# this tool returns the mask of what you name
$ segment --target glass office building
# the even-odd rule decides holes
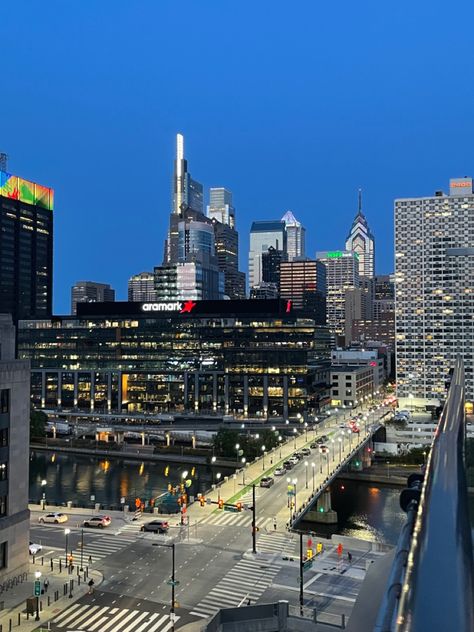
[[[194,301],[193,300],[147,303],[95,303],[78,305],[78,316],[20,322],[18,334],[19,357],[31,360],[32,373],[31,392],[32,403],[36,408],[113,412],[212,412],[247,417],[286,417],[316,413],[329,402],[328,372],[330,361],[330,338],[327,328],[303,312],[290,311],[286,302],[277,300]]]

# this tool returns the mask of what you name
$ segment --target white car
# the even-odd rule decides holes
[[[340,422],[338,427],[340,428],[344,428],[345,430],[346,426],[346,423],[344,422]]]
[[[68,521],[68,516],[63,513],[58,513],[49,513],[39,517],[39,522],[43,524],[44,523],[52,523],[56,524],[63,523]]]
[[[276,476],[281,476],[285,474],[287,470],[286,469],[282,467],[279,467],[275,469],[274,474]]]
[[[41,544],[38,544],[30,542],[29,547],[29,553],[34,556],[38,554],[42,549],[43,548]]]

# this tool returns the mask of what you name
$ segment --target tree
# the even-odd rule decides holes
[[[236,451],[235,446],[239,441],[239,432],[236,430],[220,428],[214,438],[213,444],[215,449],[217,453],[223,456],[230,457],[236,457]]]
[[[30,438],[39,438],[44,437],[46,433],[46,429],[45,427],[48,420],[48,416],[44,412],[32,409],[30,412]]]

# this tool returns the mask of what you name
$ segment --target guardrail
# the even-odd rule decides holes
[[[466,430],[464,407],[464,372],[462,361],[458,358],[455,364],[453,376],[445,406],[437,428],[427,464],[421,490],[413,488],[402,491],[401,504],[408,514],[407,524],[401,535],[388,586],[376,623],[375,632],[438,632],[452,630],[458,632],[472,632],[474,628],[474,574],[471,530],[468,512],[468,502],[466,476],[464,465],[464,447]]]

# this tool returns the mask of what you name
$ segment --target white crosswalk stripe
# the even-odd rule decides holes
[[[53,620],[53,629],[57,630],[77,628],[84,632],[167,632],[172,626],[169,615],[161,615],[161,613],[152,613],[145,610],[112,608],[105,606],[74,604]],[[175,616],[175,624],[181,617]]]
[[[220,512],[211,514],[200,521],[199,524],[203,525],[204,524],[216,526],[239,526],[243,527],[247,526],[251,526],[252,520],[252,516],[250,512]],[[270,522],[270,518],[257,518],[256,523],[257,527],[262,528]]]
[[[138,534],[140,531],[143,523],[139,522],[132,522],[130,523],[125,525],[121,527],[117,530],[117,534],[125,535],[134,534]]]
[[[281,567],[274,563],[270,564],[255,560],[241,560],[230,570],[190,613],[195,616],[205,618],[211,616],[221,608],[225,608],[238,606],[241,602],[249,599],[253,603],[264,593]]]
[[[87,565],[91,559],[92,563],[116,553],[135,541],[115,536],[103,536],[85,544],[82,557],[83,565]],[[61,559],[65,564],[65,554],[64,550],[47,547],[41,552],[41,556],[47,559]],[[72,551],[74,565],[81,563],[81,547]]]
[[[284,533],[270,532],[270,533],[258,535],[257,544],[257,550],[259,551],[271,553],[280,553],[287,556],[294,556],[296,543],[292,535]]]

